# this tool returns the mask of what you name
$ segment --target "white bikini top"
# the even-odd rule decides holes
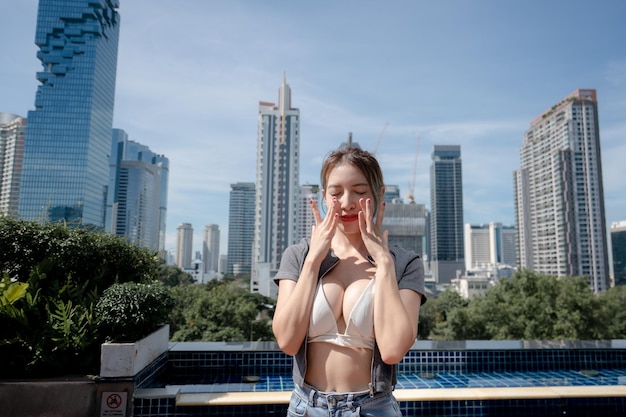
[[[335,316],[324,293],[321,278],[318,283],[311,313],[308,334],[308,342],[324,342],[346,347],[374,349],[375,342],[374,327],[374,278],[372,278],[365,288],[355,304],[346,323],[345,333],[339,333]]]

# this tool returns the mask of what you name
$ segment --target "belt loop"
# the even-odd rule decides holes
[[[313,407],[315,406],[315,398],[317,394],[317,391],[311,387],[309,391],[309,405]]]
[[[370,397],[374,397],[374,387],[372,383],[369,383],[369,393]]]

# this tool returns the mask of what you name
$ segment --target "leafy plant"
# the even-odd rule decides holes
[[[105,291],[96,305],[95,310],[99,329],[108,341],[136,341],[146,336],[165,323],[174,305],[174,299],[169,289],[159,282],[155,281],[149,284],[131,283],[114,284]]]
[[[130,244],[120,237],[84,229],[73,229],[61,224],[39,224],[34,222],[20,221],[0,216],[0,350],[0,356],[4,359],[0,371],[0,378],[46,377],[73,374],[96,374],[99,368],[100,344],[106,339],[96,326],[94,308],[103,291],[114,283],[127,282],[150,282],[158,276],[160,260],[147,249]]]

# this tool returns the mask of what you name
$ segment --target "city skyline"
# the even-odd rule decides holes
[[[626,4],[615,0],[595,3],[555,1],[548,4],[537,1],[502,5],[494,1],[429,3],[405,2],[390,4],[344,2],[274,6],[245,2],[211,3],[188,1],[183,8],[161,0],[149,2],[121,0],[119,10],[121,21],[114,127],[126,130],[130,137],[171,159],[166,248],[175,249],[177,225],[190,222],[198,231],[208,224],[219,224],[223,248],[227,247],[229,184],[255,181],[256,118],[259,101],[273,100],[284,72],[295,94],[293,105],[301,110],[301,184],[317,184],[323,155],[344,141],[350,131],[363,148],[377,151],[388,184],[398,185],[404,197],[413,179],[416,134],[421,136],[415,181],[415,201],[430,206],[428,172],[432,145],[459,144],[463,152],[464,223],[514,223],[513,170],[519,168],[519,150],[530,121],[577,88],[592,88],[598,91],[599,115],[607,224],[626,218],[625,168],[621,162],[626,150],[626,53],[620,43],[626,34],[621,22],[626,14]],[[33,109],[39,68],[34,41],[37,1],[23,1],[0,17],[0,25],[13,35],[2,42],[0,111],[24,116]],[[194,251],[201,247],[202,233],[194,234]]]

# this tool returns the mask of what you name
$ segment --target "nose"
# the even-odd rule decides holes
[[[358,196],[357,196],[353,193],[345,191],[341,196],[340,195],[339,202],[342,210],[345,211],[349,211],[356,207],[358,200]]]

